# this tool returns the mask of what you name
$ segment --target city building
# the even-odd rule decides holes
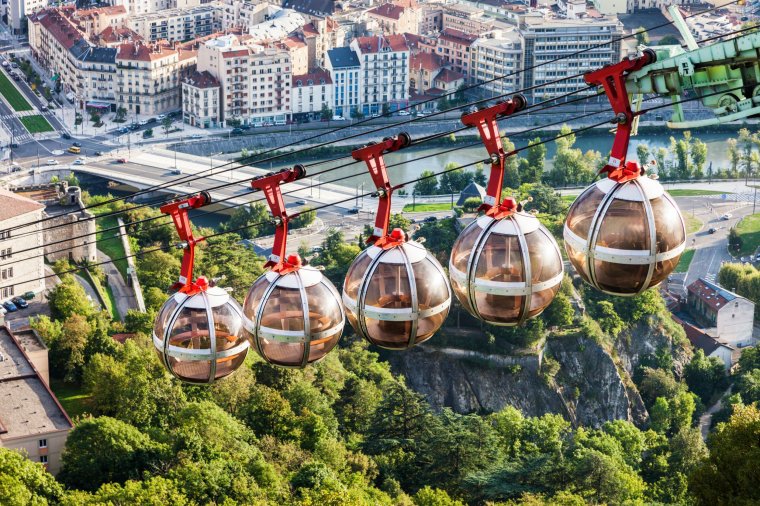
[[[293,75],[291,93],[293,118],[295,121],[312,120],[320,120],[322,116],[322,111],[323,105],[329,106],[334,103],[333,90],[333,83],[329,72],[321,69],[307,74]]]
[[[700,278],[687,287],[687,303],[689,311],[695,319],[707,329],[712,329],[707,332],[713,335],[721,343],[737,348],[753,345],[754,303],[703,278]]]
[[[389,35],[387,36],[363,37],[356,38],[351,42],[350,47],[357,55],[360,63],[359,84],[359,104],[363,115],[369,115],[383,113],[386,108],[391,112],[408,105],[409,95],[409,83],[410,75],[409,70],[410,52],[405,39],[403,35]]]
[[[282,7],[288,9],[292,9],[309,17],[312,21],[325,18],[333,15],[336,10],[336,2],[333,0],[282,0]]]
[[[722,343],[716,338],[710,335],[702,329],[688,322],[682,320],[674,315],[673,319],[683,327],[687,337],[694,348],[702,350],[706,357],[715,357],[720,359],[723,363],[726,370],[730,369],[734,362],[733,357],[735,353],[735,348],[727,344]]]
[[[605,65],[619,62],[621,58],[621,39],[623,32],[623,26],[616,17],[588,17],[581,19],[548,18],[538,15],[531,15],[523,17],[519,29],[523,40],[522,87],[526,88],[543,85],[532,94],[544,98],[584,89],[588,86],[582,77],[569,77],[603,67]],[[547,84],[564,78],[570,79],[554,84]],[[563,59],[554,63],[549,63],[559,58]]]
[[[1,326],[0,332],[0,395],[3,407],[0,411],[0,447],[21,452],[32,461],[41,463],[54,475],[60,470],[61,458],[69,432],[74,426],[48,385],[48,380],[41,371],[47,371],[47,349],[38,336],[31,331],[17,339],[7,326]]]
[[[138,34],[146,41],[183,41],[206,36],[221,30],[224,11],[222,5],[215,3],[183,8],[168,9],[129,16],[128,27]]]
[[[116,5],[86,9],[79,9],[72,12],[71,17],[72,21],[79,25],[87,36],[91,37],[102,32],[108,28],[115,29],[126,26],[128,15],[126,8],[122,5]]]
[[[293,74],[306,74],[309,70],[309,55],[308,46],[302,39],[297,36],[288,36],[274,44],[289,52],[289,56],[291,64],[291,70]]]
[[[441,31],[443,27],[443,9],[441,4],[435,3],[426,3],[421,5],[421,12],[417,31],[412,29],[411,33],[423,35]]]
[[[442,69],[433,80],[433,88],[440,90],[446,94],[449,94],[455,92],[466,83],[464,74],[448,69]]]
[[[28,292],[40,293],[45,289],[44,257],[43,225],[40,221],[43,217],[43,205],[25,197],[0,188],[0,302]]]
[[[230,30],[234,28],[246,29],[264,22],[281,8],[266,2],[256,3],[243,0],[224,0],[223,5],[223,30]]]
[[[130,114],[156,115],[181,108],[180,95],[182,79],[193,71],[196,63],[196,52],[173,48],[156,44],[145,44],[139,42],[120,44],[115,60],[117,68],[115,90],[117,106],[122,107]]]
[[[392,3],[385,3],[367,11],[366,15],[369,21],[374,21],[377,25],[381,33],[390,34],[398,34],[407,32],[414,33],[418,31],[421,11],[418,9],[410,7],[405,7]]]
[[[130,16],[137,16],[148,13],[157,12],[164,10],[175,8],[178,6],[178,0],[112,0],[114,5],[120,5],[124,6]],[[196,6],[200,4],[200,0],[193,0]],[[189,0],[182,0],[182,4],[187,4]]]
[[[277,9],[267,15],[265,20],[258,24],[248,27],[247,34],[250,35],[250,40],[256,43],[269,43],[279,41],[284,39],[297,30],[307,22],[303,15],[291,9]]]
[[[26,18],[32,14],[42,9],[48,5],[48,0],[7,0],[7,5],[5,5],[5,11],[7,15],[7,25],[13,33],[18,34],[26,31]]]
[[[433,80],[438,74],[444,66],[443,58],[434,53],[421,52],[410,56],[410,63],[409,67],[410,77],[410,89],[419,94],[421,94],[434,87]]]
[[[339,47],[327,51],[326,67],[332,79],[334,91],[334,100],[331,108],[336,116],[350,117],[354,116],[359,106],[359,75],[361,67],[357,54],[349,47]]]
[[[92,262],[97,262],[96,235],[96,226],[93,214],[86,209],[81,199],[81,189],[77,187],[69,187],[65,182],[58,185],[56,189],[56,198],[43,202],[45,206],[44,238],[45,250],[45,256],[48,262],[53,263],[58,260],[63,259],[78,262],[85,260]]]
[[[219,122],[226,124],[231,120],[244,124],[259,125],[268,124],[284,124],[288,121],[290,113],[291,71],[290,54],[288,50],[275,45],[267,46],[256,44],[242,45],[238,36],[230,34],[207,41],[199,46],[197,71],[208,71],[220,83],[221,91]]]
[[[471,47],[478,38],[478,36],[473,34],[467,33],[451,28],[445,28],[437,37],[429,38],[426,42],[427,47],[443,58],[446,64],[453,70],[462,73],[470,79],[471,75],[470,71],[471,63]]]
[[[220,111],[220,103],[221,87],[219,81],[208,71],[200,72],[196,71],[182,81],[183,119],[184,123],[201,128],[214,128],[220,126],[221,122]]]
[[[519,33],[515,30],[504,31],[497,30],[477,39],[471,46],[471,84],[482,83],[482,89],[498,95],[512,93],[521,88],[521,78],[520,71],[523,57],[522,48],[522,40]]]
[[[444,4],[442,11],[442,30],[450,29],[469,34],[480,35],[494,28],[494,19],[484,16],[484,10],[465,3],[455,3],[451,4]]]
[[[343,47],[345,43],[345,32],[341,26],[333,19],[328,17],[323,19],[315,19],[301,27],[300,34],[308,48],[309,68],[322,68],[326,67],[326,53],[331,49]]]

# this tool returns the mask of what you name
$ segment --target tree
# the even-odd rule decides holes
[[[33,505],[58,504],[64,496],[63,488],[47,470],[41,464],[33,462],[19,452],[4,448],[0,448],[0,504],[12,506],[19,505]]]
[[[47,297],[49,302],[52,318],[58,320],[64,320],[74,314],[86,317],[92,314],[94,310],[91,302],[88,298],[84,289],[76,280],[73,275],[64,275],[59,284],[48,293]]]
[[[389,115],[391,111],[390,105],[387,103],[383,103],[382,106],[382,115],[385,116]]]
[[[650,157],[650,153],[649,146],[644,142],[639,142],[636,147],[636,151],[639,164],[643,166],[647,165],[649,161]]]
[[[465,212],[476,212],[479,207],[482,203],[482,200],[478,197],[470,197],[465,200],[462,206]]]
[[[703,403],[707,404],[710,400],[716,390],[720,391],[724,388],[726,377],[725,368],[723,362],[716,357],[706,357],[701,349],[696,351],[692,359],[684,368],[684,377],[688,385],[690,390],[700,397]]]
[[[82,419],[69,434],[62,458],[62,467],[58,477],[67,486],[84,490],[95,490],[103,484],[113,482],[122,483],[128,479],[139,479],[144,471],[151,469],[158,464],[166,455],[167,447],[154,441],[131,425],[109,417]]]
[[[175,256],[167,252],[155,250],[138,257],[138,272],[143,288],[157,287],[163,290],[172,285],[178,279],[180,268],[180,260]]]
[[[118,107],[120,108],[117,108],[114,121],[120,123],[125,121],[125,118],[127,114],[127,110],[123,107]]]
[[[637,43],[639,45],[649,45],[649,34],[643,26],[639,26],[634,32],[636,37]]]
[[[742,373],[739,377],[737,384],[737,390],[740,395],[742,400],[745,404],[749,404],[760,401],[760,369],[753,369],[753,370]]]
[[[413,191],[413,195],[433,195],[438,193],[438,180],[434,172],[430,170],[424,170],[420,175],[420,180],[416,182]]]
[[[667,35],[662,37],[658,43],[658,45],[662,46],[669,45],[679,45],[680,43],[677,38],[671,35]]]
[[[65,371],[64,380],[73,383],[78,383],[82,375],[82,369],[86,360],[85,351],[87,344],[88,338],[92,332],[92,328],[84,317],[76,314],[73,314],[66,319],[62,326],[60,337],[55,342],[51,350],[51,355],[53,355],[53,364],[57,366],[63,366],[63,371]],[[54,367],[54,370],[60,371],[61,367]]]
[[[126,504],[159,505],[170,504],[174,506],[190,506],[192,503],[182,491],[179,484],[174,481],[159,476],[155,476],[144,480],[128,480],[124,484],[110,483],[102,485],[97,491],[90,493],[79,491],[73,491],[68,494],[65,502],[66,506],[83,506],[93,504]]]
[[[464,506],[464,503],[458,500],[452,499],[446,491],[428,486],[425,486],[414,495],[412,499],[415,506]]]
[[[162,126],[165,133],[168,137],[168,134],[171,129],[173,121],[171,117],[170,116],[166,116],[162,121]]]
[[[328,122],[332,120],[333,116],[333,112],[330,108],[327,103],[323,103],[321,108],[320,115],[322,121],[326,121]]]
[[[547,326],[552,326],[565,327],[572,324],[574,315],[574,311],[569,299],[564,293],[558,293],[550,305],[546,309],[543,314],[543,318],[545,321]]]
[[[693,178],[700,179],[704,177],[704,166],[707,160],[707,145],[699,139],[694,139],[691,148],[691,156],[694,168]]]
[[[325,274],[337,287],[341,287],[344,281],[347,272],[354,259],[361,251],[358,245],[347,243],[344,239],[342,232],[336,229],[330,229],[322,244],[323,249],[318,256],[312,260],[312,264],[317,265],[325,266]]]
[[[671,425],[671,419],[670,406],[667,400],[663,397],[658,397],[650,410],[650,420],[652,429],[659,433],[665,433]]]
[[[597,302],[595,310],[595,318],[598,322],[604,332],[615,338],[625,327],[625,322],[618,314],[612,302],[604,300]]]
[[[734,505],[748,505],[760,503],[760,488],[756,487],[760,480],[760,447],[757,443],[760,438],[760,410],[753,406],[743,406],[736,408],[728,423],[720,424],[708,440],[709,455],[689,477],[689,487],[699,505],[729,504]]]
[[[541,139],[537,137],[530,142],[526,151],[526,167],[520,167],[521,183],[540,183],[544,170],[545,159],[547,151],[545,144],[541,143]]]
[[[312,224],[316,219],[317,215],[316,211],[312,208],[305,208],[293,216],[290,222],[291,229],[305,228]]]

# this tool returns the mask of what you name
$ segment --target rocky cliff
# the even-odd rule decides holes
[[[673,351],[677,369],[686,359],[687,354],[681,347],[673,345],[664,328],[650,322],[641,322],[620,336],[614,343],[600,344],[584,335],[550,336],[539,352],[532,355],[488,354],[454,347],[438,348],[431,345],[424,345],[404,353],[393,354],[388,357],[395,371],[405,376],[410,386],[427,397],[434,407],[448,406],[459,412],[493,412],[510,405],[520,408],[524,414],[534,416],[549,412],[561,414],[575,424],[596,427],[609,420],[625,419],[644,427],[649,417],[631,376],[638,365],[663,346]]]

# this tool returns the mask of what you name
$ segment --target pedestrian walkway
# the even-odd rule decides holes
[[[97,252],[98,262],[105,273],[107,277],[107,282],[111,289],[115,300],[116,308],[119,314],[114,316],[123,321],[127,313],[131,309],[138,309],[137,301],[131,287],[127,286],[123,278],[110,257],[98,250]]]

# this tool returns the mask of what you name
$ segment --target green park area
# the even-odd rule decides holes
[[[713,190],[689,189],[673,189],[668,191],[669,194],[674,197],[687,197],[698,196],[719,195],[733,192],[726,192]]]
[[[740,247],[737,254],[741,256],[754,254],[760,244],[760,212],[743,218],[736,226],[736,233],[740,241]]]
[[[0,93],[15,111],[25,111],[32,110],[32,106],[28,102],[14,85],[4,72],[0,72]]]
[[[686,228],[687,234],[692,234],[698,231],[702,228],[703,222],[698,218],[689,214],[685,214],[684,217]]]
[[[50,124],[43,116],[39,115],[34,115],[30,116],[20,117],[19,119],[24,126],[31,134],[47,132],[55,130]]]
[[[695,249],[686,249],[682,255],[674,271],[678,273],[688,272],[691,263],[693,259],[695,253]]]
[[[98,232],[97,235],[97,248],[112,259],[123,278],[127,280],[127,272],[128,264],[125,258],[126,254],[123,245],[118,229],[114,228],[118,226],[117,218],[113,214],[96,219]],[[96,212],[101,209],[107,213],[107,208],[103,207],[94,209]]]
[[[65,382],[59,379],[52,378],[50,386],[63,407],[71,418],[79,416],[89,411],[88,402],[92,396],[83,388],[77,385]]]
[[[449,210],[453,208],[451,202],[446,202],[444,203],[428,203],[406,204],[403,209],[403,212],[432,212]]]

